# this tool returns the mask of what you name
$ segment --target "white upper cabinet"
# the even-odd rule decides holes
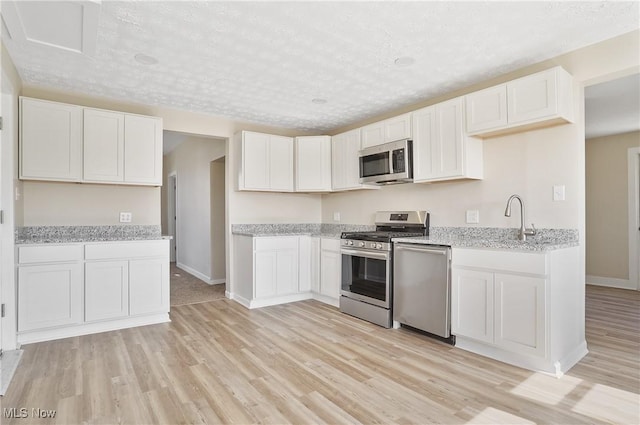
[[[124,182],[124,114],[115,112],[90,109],[84,109],[84,146],[83,177],[85,181],[110,182]]]
[[[498,128],[504,128],[508,125],[507,118],[507,88],[505,83],[500,85],[476,92],[466,96],[466,115],[467,131],[469,134],[476,133],[480,133],[487,130],[492,130]]]
[[[362,149],[384,143],[410,138],[412,137],[411,118],[411,113],[407,113],[402,115],[362,127],[361,132],[362,142],[361,147]]]
[[[20,167],[20,178],[27,179],[162,186],[162,122],[160,118],[136,115],[26,98],[21,98]]]
[[[21,97],[20,102],[20,179],[26,179],[80,182],[82,170],[82,148],[83,126],[82,107]]]
[[[454,99],[412,112],[414,172],[414,182],[424,182],[464,178],[481,179],[483,175],[483,153],[481,140],[466,136],[464,129],[464,106],[463,97]]]
[[[146,184],[162,186],[162,122],[159,118],[125,114],[124,141],[124,179],[125,183]]]
[[[238,186],[238,190],[289,192],[294,190],[294,138],[245,131],[236,134],[236,141],[240,148]]]
[[[326,192],[331,191],[331,136],[309,136],[295,138],[295,185],[296,191],[309,192]]]
[[[562,67],[555,67],[548,70],[517,79],[507,83],[466,95],[467,123],[466,127],[468,134],[473,135],[490,136],[508,133],[531,128],[569,122],[573,122],[573,79]]]
[[[359,180],[359,152],[361,149],[361,129],[357,129],[346,132],[331,137],[332,170],[332,191],[338,191],[368,188],[379,188],[379,186],[370,186],[361,184]]]

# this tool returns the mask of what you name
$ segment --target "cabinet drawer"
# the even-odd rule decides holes
[[[52,245],[50,246],[23,246],[18,248],[18,263],[21,264],[43,263],[54,262],[63,262],[78,261],[82,260],[82,245]]]
[[[340,239],[328,238],[321,238],[321,250],[326,250],[339,252],[340,250],[341,245],[340,244],[341,240]]]
[[[278,237],[258,237],[254,238],[254,248],[256,251],[271,250],[293,249],[298,250],[298,236],[280,236]]]
[[[169,256],[168,240],[161,241],[128,242],[118,243],[90,244],[85,245],[85,259],[88,260],[114,259],[123,258],[129,259],[134,258],[143,258]]]
[[[541,275],[546,275],[548,271],[547,255],[540,253],[533,253],[502,251],[481,250],[458,248],[452,248],[452,265],[455,267],[467,267],[489,269],[499,271],[505,271]]]

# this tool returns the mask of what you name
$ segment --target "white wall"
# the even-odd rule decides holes
[[[581,150],[574,125],[563,125],[524,133],[483,140],[484,180],[465,180],[428,184],[408,184],[385,186],[378,190],[363,190],[323,196],[322,215],[323,222],[332,222],[334,212],[341,212],[341,222],[373,224],[375,211],[391,209],[424,209],[431,212],[431,226],[469,226],[465,221],[465,210],[476,209],[480,211],[480,223],[472,226],[493,227],[520,227],[520,206],[515,206],[511,218],[503,216],[507,200],[511,194],[518,193],[525,202],[527,226],[532,222],[538,227],[563,228],[578,228],[577,220],[580,184],[578,159]],[[552,188],[554,184],[566,184],[567,202],[552,202]]]
[[[225,282],[226,278],[226,254],[225,249],[226,245],[225,218],[225,189],[226,183],[225,170],[226,162],[224,157],[210,163],[211,214],[211,270],[212,268],[211,276],[213,281],[217,283]]]
[[[207,281],[212,280],[211,209],[211,190],[210,163],[215,160],[225,155],[225,140],[192,136],[186,136],[183,142],[169,154],[164,157],[164,178],[163,193],[166,197],[166,188],[169,174],[175,173],[177,177],[177,204],[176,208],[177,220],[176,238],[177,252],[176,262],[178,266]],[[224,215],[220,217],[224,223]],[[166,216],[166,208],[164,214]]]
[[[6,305],[5,317],[0,320],[0,347],[6,352],[17,348],[16,330],[17,326],[17,307],[16,298],[14,240],[14,225],[21,225],[22,215],[22,202],[14,202],[14,187],[20,187],[17,177],[17,159],[18,123],[18,94],[21,88],[21,81],[13,64],[2,45],[1,60],[2,75],[1,80],[3,126],[0,153],[0,208],[4,213],[4,221],[0,226],[0,301]]]

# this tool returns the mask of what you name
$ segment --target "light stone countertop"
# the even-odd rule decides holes
[[[438,245],[484,249],[515,250],[537,252],[542,252],[571,247],[579,245],[577,229],[538,229],[536,236],[529,236],[526,241],[519,241],[517,237],[518,229],[512,228],[466,227],[430,227],[430,236],[422,237],[394,238],[392,242],[402,242],[427,245]],[[305,235],[336,238],[340,238],[342,231],[375,231],[375,225],[357,225],[305,223],[303,224],[238,224],[232,225],[232,234],[257,237]]]
[[[469,248],[524,251],[533,252],[543,252],[572,247],[579,246],[578,233],[577,229],[538,229],[536,236],[528,236],[526,241],[517,240],[518,229],[484,228],[457,228],[435,227],[431,229],[430,236],[422,237],[394,238],[392,242],[428,245],[441,245],[459,248]]]
[[[171,236],[163,236],[161,233],[161,226],[157,225],[109,225],[105,226],[33,226],[17,227],[15,231],[15,245],[48,244],[99,242],[135,241],[154,240],[160,240],[171,239]]]
[[[280,224],[232,224],[232,234],[237,235],[257,237],[282,236],[296,236],[305,235],[339,239],[342,232],[349,231],[370,231],[375,230],[375,226],[371,225],[335,224],[304,223],[296,224],[289,224],[284,223]]]

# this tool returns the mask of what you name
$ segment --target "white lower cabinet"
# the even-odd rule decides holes
[[[85,264],[85,319],[87,322],[126,317],[129,313],[129,266],[128,261],[107,261],[105,262],[91,262]]]
[[[515,352],[540,356],[544,356],[546,351],[546,325],[547,321],[546,308],[546,279],[534,277],[497,273],[494,276],[494,309],[495,318],[494,341],[496,345]]]
[[[493,343],[494,337],[494,294],[493,273],[461,269],[453,272],[452,297],[452,332],[457,335],[463,335],[481,341]]]
[[[529,354],[545,355],[545,279],[510,274],[468,270],[463,269],[454,271],[454,281],[452,289],[453,309],[452,330],[454,334],[503,347],[511,351]]]
[[[340,239],[322,238],[321,243],[321,275],[319,293],[323,296],[328,297],[334,304],[338,302],[340,297],[341,277],[341,266]]]
[[[88,243],[19,246],[17,250],[18,264],[18,342],[28,343],[169,321],[169,240],[149,241]]]
[[[578,269],[578,247],[544,252],[523,252],[452,248],[452,332],[456,337],[457,347],[523,367],[560,376],[587,353],[584,335],[584,313],[578,300],[584,297],[584,282],[580,283]]]
[[[255,308],[313,298],[325,303],[337,306],[339,301],[340,293],[341,267],[340,239],[315,237],[305,235],[297,236],[260,236],[234,235],[234,282],[231,297],[248,308]]]
[[[156,313],[160,313],[169,311],[169,262],[164,258],[153,258],[149,259],[138,259],[129,261],[129,314],[133,316]]]
[[[82,271],[80,262],[72,262],[74,263],[31,265],[19,267],[18,272],[18,332],[78,324],[83,322],[82,287]]]

